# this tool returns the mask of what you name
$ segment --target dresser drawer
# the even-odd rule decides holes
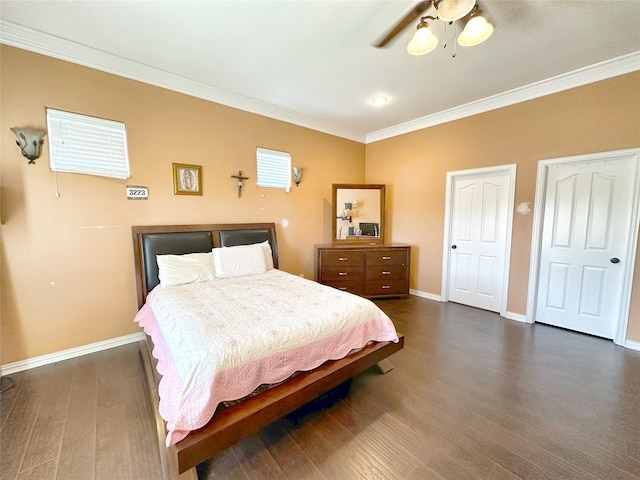
[[[348,292],[370,298],[397,297],[403,297],[409,295],[409,276],[411,248],[407,245],[317,245],[315,253],[316,279],[319,283]]]
[[[367,266],[374,265],[402,265],[406,262],[407,254],[405,249],[390,249],[388,250],[379,250],[368,252],[366,252],[366,262]]]
[[[358,295],[364,295],[364,282],[334,281],[326,281],[322,284],[335,288],[339,290],[344,291]]]
[[[394,279],[404,279],[407,272],[407,267],[404,265],[398,265],[391,264],[387,265],[368,265],[366,269],[366,280],[379,280],[384,281]]]
[[[321,251],[321,260],[322,266],[357,266],[364,265],[365,257],[364,252],[338,251]]]
[[[387,281],[381,280],[370,280],[365,282],[365,295],[370,296],[379,296],[408,294],[408,286],[405,280],[391,280]]]
[[[365,272],[364,267],[332,266],[322,266],[321,275],[322,283],[326,283],[326,281],[363,281]]]

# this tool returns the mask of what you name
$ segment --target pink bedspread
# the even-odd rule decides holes
[[[328,360],[342,358],[354,349],[362,348],[370,341],[398,341],[395,329],[390,319],[373,302],[276,270],[260,275],[154,289],[135,319],[154,342],[153,356],[158,359],[157,370],[162,376],[159,387],[160,413],[167,422],[167,446],[180,441],[191,431],[202,427],[210,420],[219,403],[244,397],[261,385],[281,382],[297,371],[312,370]]]

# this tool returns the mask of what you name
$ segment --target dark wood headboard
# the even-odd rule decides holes
[[[142,307],[146,299],[147,294],[159,283],[156,255],[161,254],[181,254],[205,252],[211,251],[213,247],[244,245],[262,242],[268,240],[272,250],[274,267],[278,269],[278,249],[274,223],[249,223],[245,224],[218,224],[151,226],[133,226],[132,229],[138,308]]]

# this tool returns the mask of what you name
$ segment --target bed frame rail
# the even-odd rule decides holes
[[[283,383],[268,390],[264,394],[248,398],[242,402],[217,413],[206,427],[192,433],[182,441],[176,444],[176,448],[180,474],[193,467],[220,451],[225,449],[314,399],[403,348],[405,338],[400,335],[398,343],[390,342],[373,343],[356,353],[339,360],[327,362],[316,369],[302,373]]]
[[[219,411],[205,427],[191,433],[183,440],[168,448],[164,446],[165,425],[158,412],[157,384],[159,380],[146,342],[141,342],[141,354],[144,362],[156,417],[161,457],[165,478],[172,479],[195,478],[195,466],[323,394],[402,349],[404,345],[404,335],[399,335],[399,342],[380,342],[372,343],[359,351],[342,359],[327,362],[312,371],[303,372],[283,383],[260,394],[246,399],[239,403]]]

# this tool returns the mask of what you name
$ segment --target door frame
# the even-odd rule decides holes
[[[542,224],[544,217],[544,201],[546,197],[548,172],[550,167],[554,165],[571,164],[581,164],[591,162],[621,159],[635,155],[637,164],[634,186],[631,216],[631,234],[628,240],[627,249],[628,258],[624,262],[623,284],[622,299],[623,303],[616,324],[616,330],[613,340],[615,344],[624,346],[625,342],[628,323],[638,237],[638,225],[640,218],[640,148],[629,149],[549,159],[539,161],[537,173],[530,262],[526,314],[526,323],[535,323],[541,250]]]
[[[507,317],[507,301],[509,278],[512,236],[513,214],[515,194],[516,163],[496,166],[448,172],[446,174],[445,213],[444,224],[443,247],[442,277],[441,282],[441,299],[445,302],[449,301],[449,269],[451,250],[450,252],[451,219],[453,208],[453,187],[456,179],[467,177],[483,175],[493,175],[505,172],[509,178],[509,190],[507,203],[505,241],[503,281],[501,291],[500,316]]]

